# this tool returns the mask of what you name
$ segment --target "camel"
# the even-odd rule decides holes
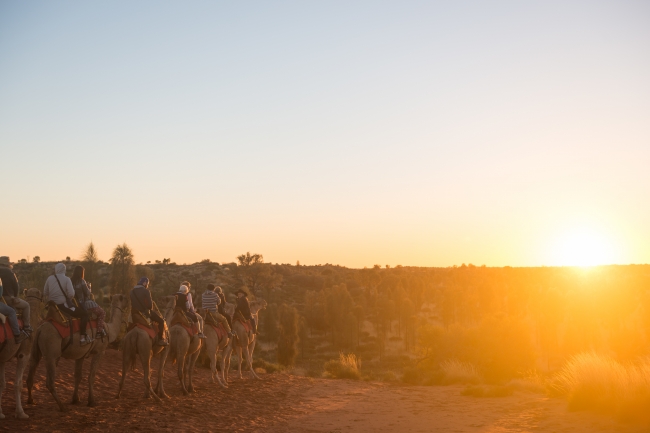
[[[83,360],[91,355],[90,369],[88,379],[88,407],[96,407],[96,401],[94,395],[94,381],[99,362],[103,356],[109,344],[117,340],[123,320],[124,311],[129,305],[129,298],[121,294],[112,296],[111,301],[110,321],[106,322],[105,329],[108,337],[102,338],[95,337],[93,342],[84,346],[79,345],[80,335],[78,331],[72,335],[72,343],[62,351],[65,343],[54,325],[49,322],[44,322],[39,326],[34,335],[34,343],[32,347],[29,372],[27,382],[29,404],[34,404],[32,393],[35,373],[42,356],[45,360],[46,368],[46,384],[58,406],[63,413],[66,409],[56,393],[55,383],[56,369],[59,358],[75,360],[74,390],[71,404],[78,404],[80,400],[78,390],[82,377]],[[93,330],[88,325],[89,334],[93,334]]]
[[[169,398],[169,396],[165,393],[163,383],[165,363],[169,352],[169,346],[160,346],[155,344],[149,336],[146,331],[136,326],[127,333],[123,340],[123,364],[122,373],[116,398],[120,398],[126,376],[129,370],[135,368],[136,359],[139,355],[143,368],[145,389],[144,398],[152,397],[161,403],[161,398]],[[175,296],[167,296],[163,298],[165,305],[162,312],[165,322],[170,322],[172,317],[175,305]],[[150,376],[151,366],[151,358],[160,354],[158,373],[158,380],[155,391],[152,389]]]
[[[230,358],[233,352],[236,348],[239,361],[238,370],[240,379],[243,379],[242,370],[242,350],[248,366],[254,378],[260,379],[253,369],[253,353],[256,342],[255,334],[251,331],[247,332],[242,323],[237,320],[233,320],[232,323],[233,332],[237,335],[237,338],[231,340],[224,351],[225,365],[223,372],[226,385],[228,381],[228,374],[230,366]],[[266,300],[255,300],[250,302],[251,314],[259,325],[258,316],[259,311],[265,309],[267,305]],[[226,302],[226,312],[232,317],[234,310],[234,305]]]
[[[171,360],[177,362],[177,366],[178,376],[184,396],[195,391],[192,383],[194,366],[199,355],[202,344],[202,340],[196,335],[191,337],[182,325],[177,323],[170,327],[170,352]]]
[[[204,333],[206,336],[205,345],[207,354],[210,360],[210,365],[213,383],[218,382],[222,387],[227,388],[228,386],[225,380],[223,374],[225,366],[225,360],[224,356],[221,357],[220,372],[216,369],[218,353],[226,348],[230,340],[228,335],[219,338],[219,336],[212,326],[206,323],[204,326]]]
[[[16,408],[15,411],[15,417],[19,419],[27,419],[30,417],[23,411],[21,400],[21,394],[23,382],[23,374],[29,360],[33,337],[31,336],[18,345],[15,344],[13,336],[10,335],[4,346],[0,351],[0,400],[4,391],[6,385],[5,378],[5,363],[16,357],[17,361],[15,380],[14,384]],[[39,289],[30,289],[25,291],[30,308],[31,313],[30,324],[35,329],[40,319],[39,311],[40,309],[40,296],[36,297],[35,294],[40,295]],[[10,297],[4,297],[8,305],[14,305],[14,298]],[[0,404],[0,420],[5,418]]]

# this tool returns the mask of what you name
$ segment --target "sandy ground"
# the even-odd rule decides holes
[[[236,379],[227,391],[210,382],[208,369],[198,368],[195,378],[196,394],[182,396],[173,365],[166,366],[165,390],[172,398],[161,405],[152,400],[143,399],[142,372],[129,373],[122,399],[114,399],[121,370],[121,353],[110,349],[101,365],[96,387],[99,407],[89,408],[84,404],[72,406],[64,413],[59,412],[44,384],[44,366],[39,366],[35,395],[36,406],[26,405],[26,391],[23,395],[23,404],[30,419],[25,421],[14,420],[13,384],[14,362],[7,366],[7,388],[2,399],[2,407],[7,418],[0,421],[0,431],[19,432],[43,431],[54,432],[130,431],[153,432],[177,431],[190,432],[223,431],[244,432],[432,432],[641,432],[649,429],[618,424],[609,418],[590,413],[567,411],[565,402],[560,399],[551,399],[537,394],[519,393],[503,398],[479,398],[460,396],[461,387],[418,387],[336,380],[314,379],[281,374],[263,375],[263,381],[256,381],[247,376],[242,380]],[[71,400],[73,361],[60,360],[57,384],[59,392],[65,401]],[[87,396],[83,381],[81,399]]]

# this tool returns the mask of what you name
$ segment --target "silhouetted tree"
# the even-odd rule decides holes
[[[298,327],[299,321],[299,316],[295,308],[282,304],[278,310],[278,323],[279,327],[278,350],[278,361],[281,365],[290,366],[294,364],[297,353],[297,346],[299,339]]]
[[[110,262],[112,266],[111,279],[111,293],[116,294],[120,293],[124,294],[128,294],[130,290],[134,285],[136,280],[135,274],[134,257],[131,249],[125,243],[115,247]]]

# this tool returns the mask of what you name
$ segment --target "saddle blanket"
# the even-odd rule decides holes
[[[222,324],[217,325],[219,326],[212,325],[214,324],[209,324],[214,330],[216,333],[219,340],[220,340],[227,336],[227,333]]]
[[[0,333],[0,343],[2,343],[11,338],[14,338],[9,322],[8,318],[5,323],[1,325],[3,327],[4,331]],[[21,330],[23,327],[23,321],[20,319],[18,319],[18,323]]]
[[[152,328],[140,323],[131,323],[131,324],[127,330],[127,332],[131,330],[135,327],[137,327],[147,332],[148,336],[152,339],[155,339],[157,333],[157,323],[152,323],[152,326],[156,328],[156,329],[152,329]]]
[[[70,329],[69,325],[63,325],[51,319],[46,321],[50,322],[57,330],[61,338],[66,338],[70,336]],[[79,333],[80,327],[80,319],[71,319],[72,325],[73,333]],[[91,330],[95,330],[97,327],[97,321],[93,320],[88,322],[88,326]]]

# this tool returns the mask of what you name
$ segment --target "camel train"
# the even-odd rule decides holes
[[[46,385],[61,412],[67,410],[56,392],[56,370],[60,358],[75,361],[74,390],[71,404],[79,404],[79,386],[81,382],[84,359],[91,358],[88,379],[88,406],[95,406],[97,402],[93,393],[95,377],[100,361],[109,345],[117,341],[124,325],[128,331],[120,341],[123,359],[122,372],[116,398],[120,398],[128,372],[136,368],[136,359],[140,359],[144,374],[145,398],[151,397],[160,402],[169,397],[164,390],[164,367],[168,360],[176,363],[179,382],[184,395],[194,392],[193,371],[201,349],[205,348],[210,364],[212,382],[228,389],[230,361],[233,352],[237,352],[239,378],[243,380],[242,363],[244,359],[254,379],[260,379],[253,368],[253,353],[257,337],[254,323],[250,323],[233,304],[225,301],[219,310],[229,316],[227,321],[222,315],[205,308],[195,310],[200,314],[192,315],[179,299],[185,301],[186,297],[176,295],[166,296],[161,300],[162,310],[152,301],[148,314],[142,314],[142,308],[134,308],[133,302],[140,302],[136,297],[117,294],[110,297],[110,319],[98,330],[99,317],[92,313],[87,319],[87,335],[81,334],[80,319],[65,314],[65,309],[48,299],[40,289],[32,288],[24,290],[24,299],[29,305],[32,333],[17,345],[8,335],[9,324],[0,313],[0,326],[4,327],[4,341],[0,330],[0,399],[5,388],[4,371],[5,362],[17,359],[15,383],[22,383],[24,370],[28,364],[27,384],[28,404],[34,404],[33,391],[36,370],[42,359],[46,367]],[[21,386],[15,386],[15,417],[21,419],[28,419],[21,405]],[[266,300],[255,300],[250,303],[250,317],[257,322],[259,312],[267,307]],[[156,387],[151,386],[151,359],[159,357]],[[0,300],[20,313],[17,305],[21,298],[5,296]],[[190,294],[190,311],[194,312]],[[220,353],[220,370],[216,368]],[[0,406],[0,419],[5,417]],[[226,323],[232,323],[232,330]]]

